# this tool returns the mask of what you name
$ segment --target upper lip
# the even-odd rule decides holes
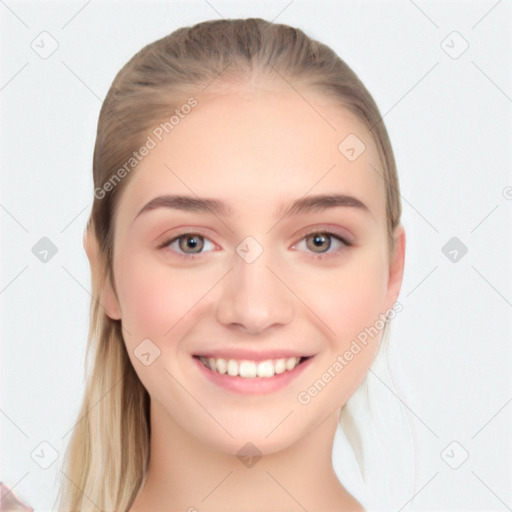
[[[231,359],[238,360],[263,361],[273,359],[285,359],[293,357],[310,357],[312,354],[303,354],[297,351],[289,350],[276,350],[258,351],[243,349],[230,350],[226,349],[224,350],[221,349],[217,350],[209,350],[196,353],[193,355],[207,358],[212,357],[216,359],[221,358],[228,360]]]

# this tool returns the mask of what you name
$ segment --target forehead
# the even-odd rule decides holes
[[[159,140],[149,132],[156,145],[141,161],[132,173],[119,205],[119,209],[133,215],[148,201],[157,195],[168,193],[185,194],[217,198],[233,206],[233,211],[274,209],[276,203],[285,203],[309,193],[344,193],[353,195],[364,201],[375,215],[383,215],[385,199],[381,165],[372,136],[362,122],[352,113],[318,93],[281,89],[267,89],[247,87],[195,96],[199,104],[180,119],[179,123]]]

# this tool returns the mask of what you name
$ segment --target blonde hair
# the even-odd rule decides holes
[[[389,248],[394,251],[393,232],[400,222],[401,208],[398,179],[391,144],[376,103],[358,77],[332,49],[309,37],[299,29],[258,19],[229,19],[202,22],[190,27],[181,28],[141,49],[118,72],[105,98],[99,116],[93,162],[94,190],[101,189],[144,141],[151,128],[160,121],[193,90],[200,90],[215,80],[226,83],[235,80],[257,79],[273,70],[292,84],[299,82],[334,99],[360,119],[372,134],[379,153],[386,198],[386,211]],[[92,293],[89,335],[86,353],[84,398],[64,457],[59,496],[59,511],[126,511],[143,485],[149,454],[149,396],[132,367],[123,342],[121,322],[108,317],[99,300],[101,290],[107,279],[113,281],[112,262],[114,217],[119,199],[129,179],[128,175],[102,197],[95,194],[87,229],[94,243],[94,252],[99,270],[92,275]]]

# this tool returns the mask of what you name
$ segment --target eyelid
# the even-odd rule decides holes
[[[210,241],[214,246],[218,247],[218,245],[211,239],[209,235],[205,234],[199,227],[198,229],[192,228],[185,228],[183,229],[163,237],[163,241],[157,245],[157,249],[162,249],[166,247],[170,244],[178,239],[183,237],[186,235],[197,235],[206,240]],[[184,256],[191,256],[184,253],[183,254],[177,253]],[[202,253],[196,253],[199,254],[204,254]],[[211,252],[210,250],[206,252]]]
[[[324,233],[335,236],[341,239],[347,246],[351,246],[355,244],[355,240],[353,236],[345,230],[341,229],[337,226],[329,224],[320,224],[307,227],[300,230],[296,237],[300,237],[298,241],[294,245],[300,242],[305,237],[317,233]]]

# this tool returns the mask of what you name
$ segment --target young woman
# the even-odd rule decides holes
[[[390,141],[373,98],[351,69],[328,47],[309,38],[299,29],[258,19],[208,21],[180,29],[140,50],[117,74],[100,112],[94,158],[94,203],[83,242],[91,265],[93,293],[88,357],[91,362],[83,404],[67,451],[59,511],[321,511],[364,510],[338,479],[332,465],[333,439],[347,402],[364,381],[392,317],[402,281],[405,248],[398,180]]]

